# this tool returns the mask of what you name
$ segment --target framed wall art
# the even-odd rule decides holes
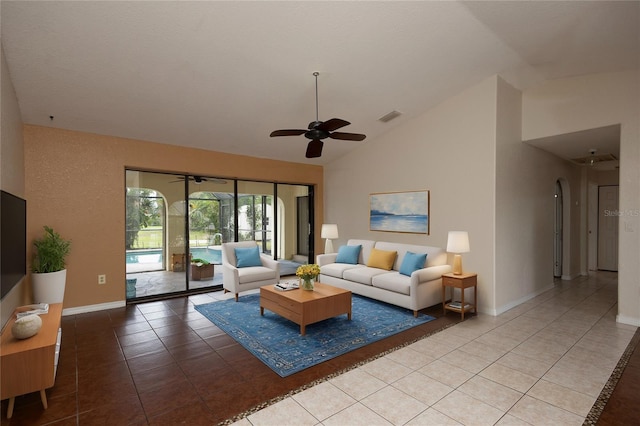
[[[380,193],[374,193],[370,194],[370,230],[375,231],[409,233],[429,234],[430,230],[429,218],[430,204],[430,195],[428,190],[421,191],[400,192]]]

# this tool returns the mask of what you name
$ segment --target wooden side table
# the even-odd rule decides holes
[[[443,316],[447,310],[460,313],[463,321],[464,319],[465,312],[473,311],[473,313],[477,313],[477,273],[465,273],[457,275],[452,273],[447,273],[442,275],[442,294]],[[455,305],[453,299],[453,289],[451,293],[452,297],[451,303],[446,303],[446,287],[457,288],[461,289],[461,299],[459,306]],[[474,287],[474,300],[473,304],[467,303],[465,301],[465,288]]]

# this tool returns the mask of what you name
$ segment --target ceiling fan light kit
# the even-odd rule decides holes
[[[334,131],[352,123],[338,118],[333,118],[325,122],[320,121],[318,115],[318,78],[319,72],[314,72],[315,81],[316,109],[316,120],[311,122],[306,130],[300,129],[287,129],[272,131],[270,137],[287,136],[297,136],[302,135],[311,140],[307,145],[306,158],[316,158],[321,156],[324,143],[322,140],[328,138],[338,140],[357,141],[361,141],[365,139],[367,135],[354,133],[338,132]]]
[[[596,149],[589,149],[589,155],[584,157],[571,159],[574,163],[585,166],[594,166],[598,163],[617,161],[617,158],[612,154],[608,153],[602,154],[598,154]]]

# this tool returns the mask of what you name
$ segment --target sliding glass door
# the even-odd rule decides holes
[[[313,196],[311,186],[224,179],[213,177],[126,170],[126,253],[127,293],[126,298],[129,302],[211,289],[220,289],[222,283],[221,246],[225,241],[256,241],[262,252],[281,262],[281,276],[294,275],[296,266],[313,260]],[[300,199],[305,207],[300,209]]]

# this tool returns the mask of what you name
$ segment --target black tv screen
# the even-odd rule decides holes
[[[26,258],[26,201],[21,198],[1,190],[0,205],[0,282],[1,292],[0,299],[4,297],[26,274],[27,263]]]

